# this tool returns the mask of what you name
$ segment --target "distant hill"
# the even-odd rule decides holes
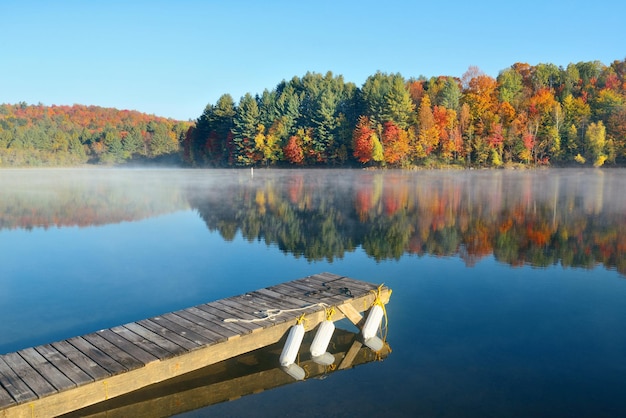
[[[132,162],[180,161],[180,143],[192,123],[179,121],[133,111],[82,105],[60,106],[28,105],[24,103],[0,105],[0,167],[15,166],[64,166],[88,164],[121,164]]]

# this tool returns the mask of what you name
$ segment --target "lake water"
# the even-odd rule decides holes
[[[394,291],[388,306],[390,354],[386,359],[331,374],[325,380],[312,379],[189,412],[183,416],[364,416],[511,417],[515,416],[626,417],[626,170],[446,171],[276,170],[40,169],[42,170],[0,170],[0,354],[59,340],[326,271],[389,286]]]

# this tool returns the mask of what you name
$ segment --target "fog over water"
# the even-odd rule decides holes
[[[483,170],[452,171],[348,170],[206,170],[97,168],[91,169],[0,170],[0,354],[67,338],[326,271],[389,286],[394,291],[388,308],[390,354],[386,360],[335,373],[324,381],[307,381],[192,412],[188,416],[220,415],[285,416],[295,415],[376,416],[382,404],[390,416],[614,416],[625,415],[626,337],[623,324],[626,308],[626,170],[552,169],[529,171]]]

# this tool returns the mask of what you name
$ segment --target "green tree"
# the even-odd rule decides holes
[[[381,134],[384,121],[390,121],[400,128],[405,130],[411,120],[414,110],[414,105],[408,90],[404,79],[399,73],[390,75],[378,71],[375,75],[368,77],[362,88],[363,99],[367,117],[369,117],[373,127]]]
[[[450,77],[446,77],[444,85],[439,94],[439,104],[449,109],[454,110],[458,112],[460,109],[460,101],[462,93],[458,82],[454,78]]]
[[[511,67],[500,72],[497,78],[498,86],[499,100],[502,102],[508,102],[517,110],[519,109],[523,98],[523,91],[522,76]]]

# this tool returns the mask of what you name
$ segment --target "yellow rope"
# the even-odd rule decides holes
[[[335,308],[331,306],[332,307],[326,308],[326,320],[331,321],[332,321],[332,316],[335,312]]]
[[[297,317],[296,321],[296,325],[299,325],[304,323],[305,321],[305,315],[304,313]]]

